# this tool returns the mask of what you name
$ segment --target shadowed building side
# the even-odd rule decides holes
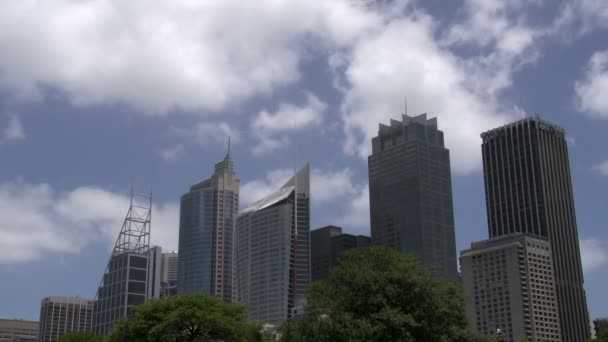
[[[453,279],[457,278],[457,268],[451,178],[449,150],[445,148],[443,132],[437,129],[437,118],[427,119],[426,113],[415,117],[403,115],[401,121],[391,120],[390,126],[380,124],[378,135],[372,139],[372,154],[368,157],[371,224],[371,238],[373,244],[392,247],[404,253],[410,253],[418,257],[423,264],[433,269],[438,275]]]

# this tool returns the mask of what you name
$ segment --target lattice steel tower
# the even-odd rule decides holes
[[[98,335],[104,336],[111,332],[114,323],[128,315],[130,306],[142,304],[149,298],[159,298],[160,288],[160,258],[161,252],[159,247],[150,248],[150,240],[152,201],[152,195],[135,194],[131,189],[130,205],[110,258],[101,280],[95,299],[93,331]]]

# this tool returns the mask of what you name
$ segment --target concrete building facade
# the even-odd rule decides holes
[[[372,154],[368,157],[371,224],[371,238],[373,244],[389,246],[402,252],[415,255],[427,266],[432,268],[438,275],[453,279],[457,278],[457,268],[449,150],[444,147],[444,134],[438,129],[436,117],[428,120],[425,113],[415,117],[402,115],[402,121],[391,120],[390,125],[380,124],[378,135],[372,139]]]
[[[237,261],[238,301],[247,307],[249,320],[278,325],[300,313],[305,303],[305,291],[310,283],[310,167],[308,164],[279,190],[254,203],[239,215],[237,223]]]
[[[39,342],[54,342],[66,334],[72,332],[92,332],[94,299],[88,299],[77,297],[47,297],[42,300],[41,304],[39,334]]]
[[[515,234],[471,244],[471,249],[462,251],[460,259],[467,317],[470,325],[478,333],[497,337],[499,341],[520,342],[524,340],[532,342],[540,341],[557,342],[562,341],[560,326],[558,301],[554,281],[554,271],[551,244],[545,239],[523,234]]]
[[[360,235],[354,235],[342,233],[342,228],[335,226],[325,226],[311,231],[311,281],[323,280],[327,278],[332,268],[336,265],[341,254],[348,249],[365,247],[371,245],[371,237]]]
[[[165,298],[177,294],[178,254],[175,250],[171,252],[162,253],[161,258],[161,273],[160,277],[161,291],[161,298]]]
[[[0,319],[0,342],[33,342],[38,341],[39,327],[39,322],[35,321],[22,320],[16,319]]]
[[[530,117],[481,134],[483,141],[482,148],[489,234],[490,238],[517,233],[526,233],[548,238],[553,251],[553,263],[555,267],[555,280],[560,310],[562,337],[565,342],[575,342],[588,341],[590,337],[589,319],[585,291],[583,285],[583,276],[568,153],[568,147],[565,130],[538,117]]]
[[[181,196],[180,209],[177,288],[179,293],[192,293],[201,292],[214,295],[225,302],[232,302],[236,295],[234,280],[235,271],[234,264],[234,242],[236,220],[238,215],[239,203],[239,181],[235,173],[229,149],[224,160],[216,164],[214,173],[212,177],[192,186],[189,192]]]

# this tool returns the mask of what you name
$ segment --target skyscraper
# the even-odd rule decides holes
[[[171,251],[173,252],[162,253],[161,258],[161,272],[160,276],[161,292],[161,298],[165,298],[169,296],[177,294],[177,280],[178,258],[178,253],[175,251]]]
[[[470,325],[476,332],[486,335],[497,335],[505,342],[535,341],[562,342],[554,278],[554,271],[550,244],[546,239],[524,234],[514,234],[474,243],[470,249],[461,252],[461,265],[467,317]]]
[[[311,231],[311,281],[323,280],[327,278],[332,268],[336,265],[341,254],[345,251],[352,248],[362,248],[370,245],[371,242],[370,237],[361,235],[354,235],[342,233],[342,228],[335,226],[325,226]]]
[[[92,323],[94,300],[75,297],[47,297],[42,300],[41,304],[39,332],[39,341],[44,342],[54,342],[66,334],[72,332],[92,332]]]
[[[449,278],[457,278],[457,270],[449,149],[445,149],[443,132],[437,129],[437,118],[427,120],[426,113],[415,117],[403,115],[402,121],[390,120],[390,126],[380,124],[378,135],[372,139],[372,152],[368,160],[372,243],[393,247],[401,252],[414,254],[427,266],[433,268],[438,275]]]
[[[95,299],[93,323],[93,332],[98,335],[104,336],[110,333],[114,327],[115,322],[125,317],[129,314],[131,306],[145,303],[148,299],[160,297],[160,247],[149,248],[152,200],[150,196],[136,194],[132,193],[130,206],[122,228],[101,280]]]
[[[178,267],[178,277],[177,284],[179,293],[192,293],[201,292],[214,295],[223,301],[230,302],[234,300],[235,290],[233,281],[234,275],[234,244],[235,226],[239,205],[239,181],[235,174],[234,167],[229,148],[224,160],[215,165],[215,172],[210,178],[192,186],[189,192],[181,196]]]
[[[548,238],[553,251],[553,260],[563,342],[589,341],[590,337],[589,321],[583,279],[578,236],[565,130],[538,117],[530,117],[481,134],[488,222],[490,238],[516,233],[526,233]]]
[[[239,215],[237,223],[237,261],[238,301],[247,306],[249,320],[255,321],[259,320],[271,324],[279,324],[294,317],[303,308],[305,300],[304,292],[310,283],[310,167],[308,164],[277,191],[252,204]]]

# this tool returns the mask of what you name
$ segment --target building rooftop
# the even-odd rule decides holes
[[[437,118],[435,117],[431,119],[427,119],[427,113],[425,113],[415,116],[410,116],[403,114],[401,121],[392,119],[390,121],[390,125],[386,125],[381,123],[379,125],[379,134],[389,132],[392,128],[399,127],[404,127],[409,125],[412,123],[416,123],[437,128]]]
[[[484,132],[479,135],[483,138],[488,135],[492,133],[504,130],[508,128],[520,125],[526,122],[533,121],[537,122],[542,123],[552,128],[561,133],[565,133],[565,130],[561,127],[551,122],[545,120],[541,118],[539,114],[537,114],[532,116],[521,119],[507,124]]]

